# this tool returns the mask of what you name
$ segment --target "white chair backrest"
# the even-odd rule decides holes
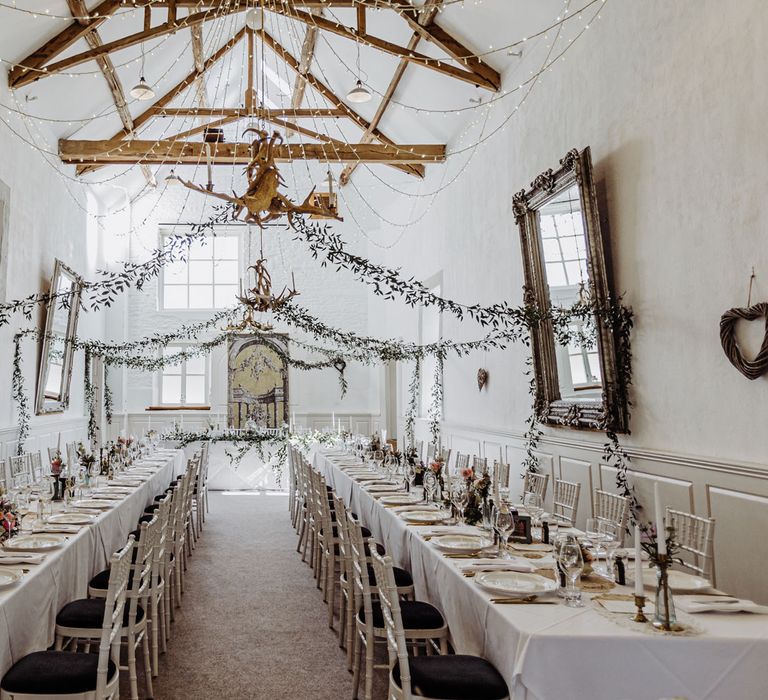
[[[482,475],[486,474],[488,470],[487,459],[486,457],[472,457],[472,467],[475,475]]]
[[[437,453],[436,447],[434,443],[430,442],[427,446],[427,450],[426,461],[428,463],[432,461]]]
[[[29,453],[29,467],[32,481],[36,483],[42,479],[44,472],[42,462],[42,457],[40,451]],[[51,470],[47,470],[49,474]]]
[[[666,526],[674,528],[676,540],[681,550],[692,556],[683,558],[682,566],[714,583],[714,539],[715,521],[716,520],[666,508]]]
[[[553,509],[553,514],[570,523],[571,527],[575,526],[579,502],[581,484],[579,483],[556,479],[554,480]]]
[[[497,461],[494,461],[493,473],[494,487],[496,489],[496,482],[498,482],[498,487],[506,489],[509,488],[510,468],[510,464]]]
[[[58,452],[59,451],[57,447],[48,447],[47,450],[49,459],[49,463],[53,461],[53,459],[55,459]],[[64,455],[61,456],[64,457]]]
[[[402,693],[399,697],[403,700],[411,700],[413,696],[411,692],[411,682],[407,644],[405,637],[400,605],[391,557],[379,555],[377,551],[371,551],[372,563],[376,579],[380,605],[386,633],[390,669],[398,662],[400,674],[400,688]],[[386,697],[395,697],[389,693]]]
[[[457,452],[456,457],[455,471],[458,473],[463,469],[469,466],[469,455]]]
[[[30,485],[30,473],[27,454],[13,456],[10,459],[10,469],[11,487],[16,488]]]
[[[612,524],[618,528],[622,543],[628,517],[629,503],[628,498],[615,494],[597,489],[594,492],[594,517],[600,521],[604,521]]]
[[[358,611],[362,605],[365,615],[366,625],[372,627],[373,622],[372,597],[370,582],[368,572],[368,565],[365,541],[360,523],[349,510],[347,516],[347,531],[350,548],[350,569],[352,576],[352,586],[354,591],[355,607]],[[371,553],[376,547],[370,546]]]
[[[132,534],[125,546],[110,558],[110,573],[98,656],[96,698],[107,698],[106,688],[109,679],[108,674],[110,657],[117,668],[120,663],[121,633],[129,579],[132,552],[134,547],[134,539]]]
[[[421,460],[423,456],[423,447],[424,443],[423,440],[420,440],[416,441],[415,446],[418,461],[419,460]]]
[[[75,466],[78,462],[77,451],[77,443],[73,441],[66,444],[66,463],[70,470],[71,471]]]
[[[542,504],[545,500],[549,477],[549,474],[541,474],[530,472],[526,472],[523,485],[523,495],[526,493],[535,493],[541,497]]]
[[[9,476],[8,476],[6,460],[0,460],[0,487],[4,492],[8,490]]]

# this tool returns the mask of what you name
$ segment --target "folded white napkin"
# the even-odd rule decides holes
[[[39,564],[43,562],[45,558],[45,554],[25,553],[14,554],[8,553],[2,553],[0,556],[0,565],[14,565],[26,563],[31,564]]]
[[[33,528],[33,533],[48,533],[71,534],[76,534],[85,526],[61,524],[44,525]]]
[[[722,612],[726,613],[747,612],[759,614],[768,614],[768,607],[759,605],[754,602],[749,600],[733,598],[721,596],[702,596],[675,596],[675,602],[677,607],[685,612],[692,614],[708,612]]]
[[[476,559],[470,565],[458,567],[463,571],[474,570],[499,571],[512,571],[526,573],[536,573],[537,567],[525,560],[516,559],[510,560],[502,560],[487,558],[489,559]]]

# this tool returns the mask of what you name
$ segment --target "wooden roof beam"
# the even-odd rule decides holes
[[[371,128],[371,124],[347,105],[327,86],[308,70],[304,76],[308,85],[321,95],[329,102],[357,124],[364,132]],[[295,73],[299,73],[299,62],[280,44],[268,33],[264,31],[259,35],[262,39]],[[395,145],[391,139],[376,127],[371,130],[374,137],[384,144]],[[418,177],[424,177],[424,168],[420,165],[409,165],[410,173]]]
[[[273,12],[301,21],[308,25],[367,45],[445,75],[494,92],[499,91],[501,80],[500,75],[489,67],[481,71],[475,72],[475,65],[469,58],[460,62],[467,66],[466,70],[454,65],[446,59],[433,58],[372,35],[360,32],[356,29],[328,19],[314,15],[305,11],[300,11],[291,6],[272,5],[269,9]],[[454,53],[461,53],[468,56],[471,52],[445,32],[439,34],[447,45],[451,46]],[[429,29],[421,28],[422,32],[434,32],[436,24]],[[407,12],[400,12],[408,20],[411,15]],[[417,18],[419,10],[411,8]]]
[[[100,56],[121,50],[201,23],[243,11],[243,4],[237,1],[231,5],[223,5],[219,10],[208,10],[194,13],[173,22],[167,22],[120,38],[102,45],[68,57],[46,66],[43,73],[28,70],[22,65],[14,67],[9,74],[9,82],[12,87],[19,87],[33,82],[41,78],[61,72],[86,62],[96,59]],[[144,7],[143,3],[136,2],[139,6]]]
[[[206,161],[206,145],[210,148],[210,164],[218,165],[248,164],[253,156],[250,143],[212,143],[159,140],[105,141],[69,140],[59,140],[59,152],[62,162],[70,164],[86,163],[107,165],[112,164],[158,163],[175,164],[198,164]],[[390,164],[433,163],[445,161],[445,145],[409,144],[395,147],[383,144],[341,144],[283,144],[275,147],[273,151],[277,162],[286,162],[297,160],[316,160],[336,162],[359,162]]]
[[[305,76],[310,69],[313,62],[318,31],[316,28],[307,26],[302,46],[298,72],[296,73],[291,102],[292,108],[300,108],[303,101],[307,83]],[[322,16],[322,9],[316,12]]]
[[[384,94],[371,123],[371,128],[367,129],[361,139],[365,144],[373,141],[373,130],[378,126],[389,106],[409,64],[407,60],[401,59],[395,72]],[[430,25],[443,0],[427,0],[421,9],[420,22]],[[339,177],[340,186],[345,186],[349,181],[358,164],[350,164],[345,166]],[[408,49],[415,49],[421,39],[421,33],[415,31],[408,45]]]
[[[125,129],[132,133],[134,127],[133,119],[128,108],[123,87],[116,73],[115,68],[109,56],[100,56],[97,62],[110,90],[116,109]],[[85,36],[86,42],[93,48],[101,46],[103,42],[97,30],[93,25],[93,21],[85,18],[88,14],[84,0],[67,0],[68,7],[74,16],[78,17],[77,22],[91,29]],[[147,183],[152,187],[156,187],[157,181],[151,169],[147,165],[141,164],[141,171]]]
[[[311,118],[346,118],[347,114],[342,110],[334,108],[295,108],[290,107],[282,108],[258,109],[252,112],[245,108],[235,108],[213,107],[202,108],[194,107],[167,107],[159,110],[154,116],[159,117],[169,117],[186,116],[205,117],[238,116],[242,118],[252,117],[256,119],[261,118],[270,119],[270,117]]]

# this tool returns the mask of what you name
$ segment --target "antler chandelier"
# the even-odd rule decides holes
[[[237,298],[244,309],[244,317],[238,325],[230,325],[226,330],[241,331],[249,328],[261,331],[271,331],[273,326],[256,321],[253,314],[273,311],[283,306],[291,299],[299,294],[295,287],[295,280],[292,272],[292,284],[290,289],[285,285],[279,295],[275,296],[272,292],[272,285],[271,276],[265,265],[266,259],[262,257],[255,264],[248,267],[248,271],[253,270],[255,281],[254,287],[243,289],[241,280],[240,291]]]
[[[189,189],[229,202],[235,207],[233,219],[237,220],[244,213],[243,221],[264,228],[264,224],[286,216],[291,224],[295,214],[305,214],[342,221],[332,198],[327,206],[322,198],[316,196],[314,187],[302,204],[296,205],[278,190],[285,183],[275,163],[274,148],[284,142],[282,137],[276,130],[270,137],[266,130],[253,127],[245,130],[244,134],[251,132],[257,134],[250,147],[251,159],[245,170],[249,184],[245,194],[233,196],[213,191],[213,185],[209,182],[208,187],[202,187],[181,178],[176,179]]]

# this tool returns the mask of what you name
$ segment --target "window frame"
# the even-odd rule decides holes
[[[203,375],[204,393],[204,399],[202,403],[190,403],[186,402],[187,382],[187,359],[181,359],[181,371],[168,376],[181,376],[180,401],[171,403],[164,400],[163,391],[163,380],[166,375],[166,367],[162,367],[157,371],[155,380],[157,388],[157,406],[163,409],[180,408],[178,409],[191,408],[197,409],[204,408],[210,408],[211,376],[211,351],[202,356],[204,363]],[[164,347],[177,352],[187,348],[197,347],[200,343],[188,342],[186,343],[171,343]],[[188,376],[202,376],[195,373]],[[162,348],[160,354],[161,358],[163,354]]]
[[[212,253],[210,260],[213,264],[213,278],[211,286],[213,296],[211,307],[188,306],[184,307],[167,307],[165,302],[166,278],[165,267],[161,267],[158,277],[157,300],[157,309],[159,313],[178,314],[194,314],[214,312],[224,310],[235,305],[234,295],[231,305],[219,307],[215,305],[216,297],[216,281],[215,264],[216,260]],[[222,283],[217,286],[232,286],[237,289],[238,283],[242,276],[243,240],[242,231],[223,228],[215,233],[206,233],[207,244],[214,250],[216,238],[234,238],[237,243],[237,255],[235,259],[237,274],[237,279],[231,284]],[[177,228],[160,227],[158,235],[160,249],[164,246],[167,237],[179,232]],[[187,269],[187,281],[183,284],[172,284],[168,285],[186,289],[187,294],[187,301],[189,305],[189,288],[195,286],[209,286],[189,284],[189,266],[190,260],[188,256],[185,262]],[[226,261],[234,260],[226,257]]]

